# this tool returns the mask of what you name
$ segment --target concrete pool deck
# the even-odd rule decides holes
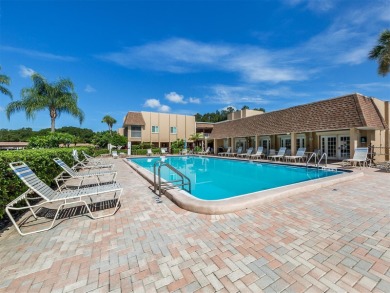
[[[150,188],[150,184],[120,159],[113,160],[118,171],[118,180],[124,188],[119,211],[114,216],[94,221],[86,216],[73,216],[62,220],[50,231],[21,237],[12,225],[0,233],[0,292],[226,292],[388,292],[390,287],[390,174],[371,168],[362,168],[363,177],[284,198],[276,199],[241,211],[220,215],[208,215],[193,213],[180,208],[163,196],[160,202]]]

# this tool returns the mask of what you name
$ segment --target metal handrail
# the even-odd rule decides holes
[[[323,153],[319,160],[317,164],[317,168],[319,168],[319,165],[322,159],[325,157],[325,166],[327,166],[327,159],[328,157],[326,153]]]
[[[313,152],[309,157],[306,162],[306,169],[308,166],[308,164],[310,160],[314,157],[315,163],[316,166],[317,164],[317,153]]]
[[[191,194],[191,182],[189,178],[171,165],[167,163],[160,160],[154,163],[154,192],[158,191],[157,190],[156,173],[156,168],[158,164],[158,184],[159,196],[161,196],[161,186],[163,185],[167,185],[171,184],[177,186],[181,186],[183,190],[185,188],[184,187],[188,185],[188,187],[187,191]],[[165,166],[166,167],[178,175],[181,179],[169,181],[167,181],[163,183],[161,181],[161,168]],[[176,183],[174,182],[181,182],[181,184],[173,184],[171,183]],[[187,180],[187,182],[183,181]]]

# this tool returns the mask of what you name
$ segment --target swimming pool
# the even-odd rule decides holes
[[[186,156],[175,156],[173,157],[165,157],[165,161],[190,178],[192,187],[191,194],[199,199],[212,201],[228,199],[239,196],[290,185],[298,183],[335,175],[343,173],[339,171],[327,170],[275,164],[208,157]],[[129,160],[146,169],[153,173],[153,164],[161,158],[155,157],[153,158],[135,158]],[[177,175],[167,168],[161,167],[161,177],[168,181],[178,179]]]

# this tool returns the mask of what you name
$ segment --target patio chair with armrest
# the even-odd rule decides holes
[[[242,147],[240,147],[238,148],[236,153],[232,152],[229,153],[228,156],[232,156],[233,157],[241,154],[242,152]]]
[[[296,155],[292,156],[284,156],[285,160],[288,161],[286,160],[292,161],[293,159],[295,163],[298,159],[300,161],[305,159],[306,158],[305,155],[306,148],[302,147],[297,150]]]
[[[367,166],[368,161],[367,159],[368,151],[368,147],[359,147],[355,149],[355,151],[354,155],[352,159],[346,159],[342,161],[342,165],[345,166],[349,165],[352,166],[356,166],[358,163],[360,167],[363,166]]]
[[[76,163],[76,165],[71,168],[76,169],[98,169],[107,168],[111,169],[113,168],[113,164],[103,164],[91,161],[93,162],[89,163],[90,162],[80,160],[77,150],[73,150],[72,154],[73,158]]]
[[[206,155],[210,153],[210,147],[206,147],[208,148],[204,151],[198,152],[199,155]]]
[[[83,156],[84,155],[86,163],[89,164],[93,165],[97,165],[104,164],[102,165],[108,164],[106,160],[101,157],[94,157],[89,155],[84,151],[82,151]],[[75,151],[77,151],[76,149]]]
[[[276,161],[276,159],[282,160],[284,156],[286,151],[286,147],[281,147],[278,152],[278,153],[273,155],[269,155],[268,158]]]
[[[227,151],[225,152],[219,152],[218,155],[221,156],[226,156],[224,155],[228,156],[231,152],[231,147],[228,147]]]
[[[263,150],[264,150],[263,146],[259,146],[255,154],[251,154],[249,158],[251,159],[260,158],[263,156],[264,156]]]
[[[9,164],[11,168],[22,181],[26,184],[29,189],[6,206],[6,212],[16,229],[20,235],[26,235],[46,231],[52,228],[60,212],[65,205],[80,203],[84,204],[91,217],[94,219],[110,216],[116,213],[119,207],[119,203],[123,188],[117,183],[113,183],[69,190],[55,191],[45,183],[39,179],[33,171],[23,162],[14,162]],[[38,220],[38,217],[37,213],[43,208],[45,204],[52,204],[54,203],[61,203],[56,209],[55,214],[51,223],[48,228],[33,231],[25,233],[21,231],[21,225],[18,225],[12,215],[12,211],[21,211],[29,209],[36,220]],[[92,198],[106,193],[114,193],[114,198],[116,202],[113,212],[101,215],[94,215],[92,212],[90,207],[84,198],[88,196],[94,209],[97,203],[93,203]],[[26,202],[27,206],[23,207],[19,207],[19,202],[23,200]],[[39,198],[40,202],[32,205],[30,200],[38,200]]]
[[[63,184],[70,179],[74,179],[79,181],[79,188],[83,184],[85,180],[92,180],[98,185],[102,184],[101,177],[105,177],[112,176],[111,180],[105,180],[105,182],[114,182],[117,176],[117,172],[112,170],[95,170],[91,169],[83,171],[75,171],[59,158],[54,158],[55,163],[63,169],[64,171],[61,173],[54,179],[57,185],[60,190]]]
[[[253,149],[253,147],[249,147],[251,148],[248,148],[246,153],[242,153],[237,155],[237,157],[239,157],[246,158],[251,156]]]

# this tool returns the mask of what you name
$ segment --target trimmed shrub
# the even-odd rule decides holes
[[[39,178],[47,184],[55,189],[55,185],[54,178],[61,173],[61,168],[52,160],[57,157],[58,157],[71,166],[75,165],[72,155],[73,148],[57,148],[53,149],[35,149],[11,151],[0,151],[0,158],[0,220],[5,215],[5,206],[28,189],[24,183],[19,179],[9,166],[9,163],[13,162],[22,161],[26,163]],[[92,149],[88,147],[77,147],[76,149],[80,152],[83,150],[92,155],[93,153]]]

